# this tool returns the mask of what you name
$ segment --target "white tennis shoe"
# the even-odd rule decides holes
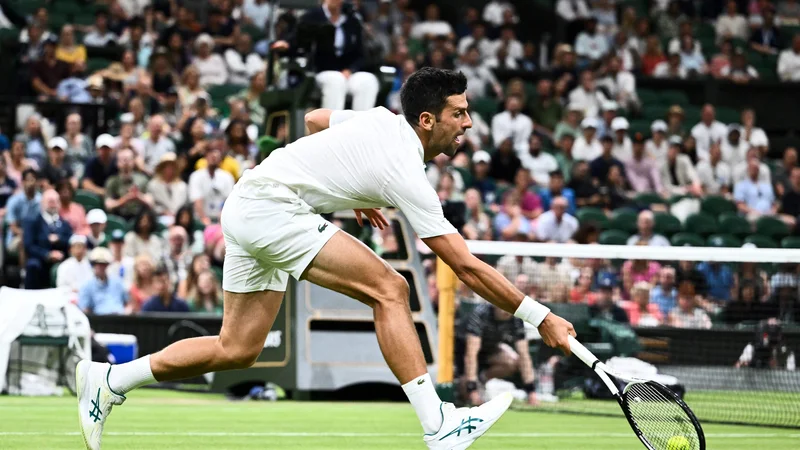
[[[125,396],[114,393],[108,385],[108,374],[111,368],[110,364],[95,363],[87,360],[79,361],[75,371],[79,413],[79,421],[86,448],[90,450],[99,450],[101,446],[102,434],[105,422],[114,405],[121,405],[125,400]]]
[[[493,424],[503,415],[512,403],[513,398],[510,393],[505,393],[480,406],[469,408],[456,408],[452,403],[441,403],[441,410],[443,421],[439,431],[432,435],[427,435],[423,438],[430,450],[463,450],[468,448],[479,438],[488,431]]]

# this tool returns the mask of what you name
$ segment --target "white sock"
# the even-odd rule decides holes
[[[132,390],[145,385],[156,383],[157,381],[152,373],[150,366],[150,354],[130,362],[118,365],[113,365],[108,376],[108,384],[110,389],[115,393],[119,395],[123,395]]]
[[[435,386],[429,374],[425,373],[402,386],[420,421],[426,434],[434,434],[439,431],[442,424],[441,400],[435,390]]]

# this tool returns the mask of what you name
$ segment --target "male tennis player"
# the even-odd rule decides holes
[[[246,368],[255,363],[282,302],[289,275],[350,296],[372,307],[379,344],[386,361],[404,389],[421,422],[429,449],[466,449],[492,426],[510,405],[511,396],[502,396],[475,408],[457,408],[440,400],[430,377],[409,309],[409,288],[404,278],[363,244],[324,219],[319,214],[355,208],[360,221],[363,212],[374,227],[389,224],[377,208],[390,205],[402,211],[421,239],[455,271],[461,280],[482,297],[538,327],[545,343],[569,351],[568,334],[575,334],[572,325],[522,293],[494,269],[470,254],[464,240],[444,217],[438,197],[425,176],[425,162],[442,153],[453,156],[471,123],[467,110],[465,75],[438,69],[422,69],[408,79],[401,94],[403,117],[380,107],[364,112],[316,110],[305,117],[312,134],[272,153],[261,165],[245,173],[224,205],[221,218],[226,246],[223,283],[225,308],[220,336],[181,340],[159,352],[125,364],[114,366],[83,361],[76,366],[80,423],[88,449],[100,449],[103,427],[113,405],[121,405],[129,391],[147,384],[196,376],[209,372]]]

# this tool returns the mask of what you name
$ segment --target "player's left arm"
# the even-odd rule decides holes
[[[304,117],[305,124],[309,130],[310,134],[314,134],[342,122],[346,121],[355,116],[356,112],[351,110],[343,110],[337,111],[321,108],[307,113]]]

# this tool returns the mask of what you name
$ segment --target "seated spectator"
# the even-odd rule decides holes
[[[67,180],[62,180],[54,187],[59,195],[59,215],[70,224],[74,234],[88,235],[89,229],[86,219],[86,212],[84,208],[81,204],[74,202],[75,190],[74,186]]]
[[[566,198],[560,196],[553,198],[552,202],[551,209],[540,216],[536,225],[536,236],[538,240],[545,242],[553,242],[564,243],[571,239],[574,234],[578,229],[579,225],[577,219],[567,212],[569,204]]]
[[[733,185],[748,178],[749,162],[752,160],[756,160],[759,166],[758,179],[759,183],[764,182],[770,184],[772,183],[771,172],[766,163],[762,162],[758,150],[755,146],[751,146],[747,151],[744,159],[734,166],[732,172]],[[756,140],[756,143],[761,143]]]
[[[495,215],[493,225],[495,231],[501,240],[525,240],[528,236],[532,234],[532,226],[530,220],[523,214],[520,195],[517,191],[512,191],[504,197],[502,209]]]
[[[229,75],[223,58],[218,54],[213,52],[215,43],[213,38],[209,35],[205,33],[197,37],[195,41],[195,49],[196,55],[191,64],[196,68],[199,75],[199,84],[205,87],[215,85],[221,85],[226,83]]]
[[[166,239],[169,248],[164,253],[160,263],[167,269],[173,288],[177,289],[181,280],[186,278],[193,256],[188,244],[188,234],[181,226],[173,225],[168,229]]]
[[[227,14],[219,7],[211,6],[208,11],[206,26],[202,33],[212,36],[216,45],[223,49],[234,46],[237,37],[240,33],[239,27],[234,18]]]
[[[569,104],[564,112],[564,115],[561,121],[557,123],[553,136],[553,140],[558,143],[560,143],[563,137],[567,135],[571,136],[574,144],[575,137],[581,135],[581,121],[582,111],[579,105],[575,105]]]
[[[778,211],[782,220],[790,227],[794,229],[798,224],[798,219],[800,219],[800,167],[794,167],[791,172],[789,187],[785,191],[780,200]]]
[[[460,56],[464,56],[470,48],[477,47],[481,59],[485,60],[491,57],[495,52],[495,45],[493,41],[486,36],[486,24],[481,21],[472,22],[470,35],[462,37],[458,43],[457,49]]]
[[[68,251],[68,242],[73,233],[69,224],[59,216],[59,196],[55,190],[50,189],[45,191],[42,195],[40,211],[35,211],[23,220],[23,240],[26,259],[25,270],[25,289],[44,289],[49,287],[49,275],[52,266],[63,261]]]
[[[462,231],[467,239],[476,240],[492,240],[492,227],[491,220],[486,212],[484,211],[480,192],[474,188],[470,188],[465,192],[464,199],[467,210],[467,217],[466,222],[463,227]]]
[[[651,35],[647,38],[645,50],[641,57],[641,70],[643,75],[648,76],[655,76],[655,72],[658,66],[667,61],[661,46],[661,43],[656,35]]]
[[[86,215],[86,221],[88,225],[87,242],[87,248],[91,250],[96,247],[108,247],[111,236],[105,233],[107,221],[107,214],[101,209],[97,208],[89,211]]]
[[[25,144],[25,155],[35,161],[37,171],[45,165],[47,158],[47,139],[42,128],[42,117],[37,113],[33,113],[25,122],[25,127],[22,133],[15,138],[15,140],[21,139]]]
[[[463,390],[470,403],[477,406],[483,402],[478,389],[481,377],[485,380],[509,377],[519,373],[528,397],[528,404],[536,404],[533,364],[531,360],[522,320],[499,308],[487,303],[480,305],[474,310],[464,326],[464,385]],[[479,373],[480,367],[487,367],[485,371]]]
[[[697,306],[697,301],[694,294],[694,289],[692,285],[688,283],[684,283],[679,289],[678,300],[678,307],[674,309],[669,313],[668,320],[669,325],[679,328],[688,328],[709,329],[712,325],[710,318],[704,310]]]
[[[531,179],[530,172],[526,169],[522,168],[516,173],[514,186],[505,194],[515,193],[519,195],[522,214],[530,220],[534,220],[543,212],[540,197],[531,190],[535,185]]]
[[[661,194],[663,191],[663,187],[661,183],[660,171],[657,160],[649,155],[646,151],[646,145],[644,142],[644,138],[641,133],[637,133],[633,138],[632,149],[632,157],[625,162],[625,177],[635,193],[653,192]],[[661,137],[656,138],[657,134],[664,134],[660,132],[654,134],[654,138],[661,139]]]
[[[688,21],[688,19],[681,9],[680,0],[673,0],[668,2],[667,7],[665,8],[654,9],[653,12],[657,29],[661,38],[676,38],[679,34],[679,27]]]
[[[223,294],[216,277],[209,269],[200,273],[197,278],[197,284],[195,288],[188,293],[187,300],[190,312],[203,313],[212,313],[218,315],[222,315],[223,311]]]
[[[66,24],[62,27],[55,55],[57,59],[71,65],[79,62],[81,63],[85,63],[87,59],[87,55],[86,48],[82,45],[75,42],[74,28],[71,24]]]
[[[18,254],[22,242],[24,221],[30,216],[37,214],[40,210],[41,194],[37,190],[38,175],[36,171],[28,169],[22,173],[22,190],[11,196],[6,204],[5,222],[8,226],[5,238],[5,251],[12,254]]]
[[[568,103],[572,106],[574,106],[582,111],[585,118],[596,118],[599,114],[601,110],[601,106],[608,100],[604,93],[597,89],[595,82],[594,75],[590,70],[584,70],[580,75],[580,85],[569,93]]]
[[[722,156],[721,145],[714,143],[710,148],[710,160],[701,160],[697,165],[696,169],[699,180],[705,193],[714,195],[730,193],[732,182],[732,174],[730,166],[723,160]]]
[[[665,189],[668,195],[684,195],[688,193],[697,196],[702,195],[702,188],[699,179],[689,156],[681,153],[682,144],[680,138],[670,138],[670,146],[666,158],[661,165],[661,182]]]
[[[721,78],[723,69],[727,68],[730,66],[734,51],[734,47],[732,41],[727,38],[720,43],[720,52],[714,55],[709,63],[709,74],[716,78]]]
[[[207,93],[204,87],[200,82],[200,73],[195,65],[189,65],[182,72],[178,89],[179,100],[183,111],[187,111],[191,109],[199,96]]]
[[[785,0],[778,3],[776,12],[781,23],[787,25],[800,23],[800,3],[796,0]]]
[[[112,259],[106,271],[109,277],[121,280],[126,293],[130,292],[134,279],[134,258],[124,256],[124,240],[125,232],[119,229],[112,232],[108,238],[107,248],[111,251]]]
[[[550,173],[558,170],[558,163],[552,155],[542,150],[542,145],[541,140],[538,135],[532,134],[530,138],[530,144],[528,153],[521,156],[521,160],[523,167],[529,171],[536,185],[540,186],[544,186],[549,184]]]
[[[773,317],[777,317],[778,311],[775,304],[771,302],[764,302],[759,297],[757,287],[750,281],[740,283],[739,294],[736,299],[728,304],[723,311],[723,319],[725,323],[732,325],[736,325],[743,322],[756,322]]]
[[[3,153],[3,158],[5,162],[6,171],[9,178],[15,182],[18,186],[22,186],[22,175],[25,171],[30,169],[35,171],[39,168],[38,164],[34,159],[25,157],[26,145],[23,136],[17,135],[12,141],[10,150]]]
[[[784,150],[780,163],[773,167],[773,176],[776,194],[777,196],[782,197],[785,192],[791,187],[791,173],[795,167],[798,167],[798,156],[797,149],[793,147],[789,147]]]
[[[606,36],[598,31],[598,23],[597,19],[593,17],[589,17],[585,22],[585,28],[583,32],[579,33],[575,42],[575,51],[583,65],[587,65],[594,61],[598,61],[608,53],[609,48],[609,44]]]
[[[697,265],[697,270],[704,275],[708,289],[707,296],[707,300],[721,306],[723,306],[731,300],[731,292],[734,286],[734,274],[732,270],[728,265],[717,262],[702,262]]]
[[[629,319],[630,324],[635,327],[652,327],[661,326],[664,320],[664,316],[656,305],[650,302],[651,285],[646,282],[639,282],[634,284],[631,293],[632,301],[623,301],[620,305],[625,311]]]
[[[118,36],[108,29],[109,17],[107,11],[100,9],[95,14],[95,24],[85,36],[83,42],[86,46],[93,47],[103,47],[117,42]]]
[[[42,58],[31,66],[31,85],[36,95],[42,98],[56,98],[58,94],[57,89],[60,82],[70,76],[72,69],[71,65],[56,58],[56,45],[54,41],[46,41],[43,45]]]
[[[96,139],[95,146],[98,153],[88,161],[82,181],[82,188],[101,196],[105,196],[105,186],[108,179],[114,176],[118,173],[118,167],[113,155],[112,147],[114,144],[114,138],[108,134],[102,134]]]
[[[750,147],[750,143],[746,140],[742,138],[742,128],[737,124],[730,124],[728,127],[728,133],[726,138],[721,140],[720,147],[722,161],[728,164],[728,166],[732,168],[744,161],[747,153]]]
[[[718,16],[715,27],[717,39],[717,44],[727,39],[737,39],[746,40],[749,34],[749,29],[747,20],[738,10],[738,6],[736,0],[728,0],[726,3],[725,14]]]
[[[197,219],[207,225],[218,222],[223,203],[232,190],[235,182],[233,176],[219,167],[222,157],[221,150],[215,146],[209,146],[206,152],[207,167],[194,171],[189,179],[189,199],[194,205],[194,209]]]
[[[670,51],[667,60],[657,64],[653,72],[653,77],[658,78],[681,79],[687,79],[689,74],[685,66],[682,63],[681,55],[680,51]]]
[[[548,79],[542,78],[537,84],[537,95],[533,103],[532,110],[532,118],[536,125],[537,129],[548,135],[553,133],[562,117],[564,109],[561,104],[558,98],[554,96],[553,83]]]
[[[600,137],[613,134],[612,123],[617,117],[617,111],[619,107],[618,103],[614,101],[607,101],[602,103],[601,108],[601,114],[598,120],[597,136]]]
[[[668,44],[668,53],[672,53],[676,51],[681,52],[686,52],[687,54],[702,55],[702,46],[699,40],[695,39],[694,36],[693,23],[689,20],[680,22],[678,35],[671,39]],[[684,39],[691,39],[691,44],[686,43],[686,47],[684,50]]]
[[[681,66],[690,77],[694,77],[706,74],[708,69],[705,58],[701,52],[696,51],[695,42],[691,36],[682,36],[680,39],[680,48]]]
[[[2,223],[5,217],[6,209],[9,200],[19,188],[17,182],[10,178],[7,173],[5,158],[0,158],[0,224]],[[2,246],[0,243],[0,251],[2,251]]]
[[[84,167],[92,155],[94,149],[90,137],[81,132],[82,124],[81,114],[73,113],[68,115],[65,121],[65,132],[63,136],[67,143],[66,152],[66,162],[71,168],[76,177],[82,177],[84,173]]]
[[[667,128],[666,135],[670,137],[670,138],[676,136],[680,138],[686,137],[688,133],[684,123],[685,115],[683,108],[679,105],[672,105],[669,109],[667,115]],[[666,157],[666,152],[663,156]]]
[[[585,20],[589,19],[591,16],[590,10],[586,0],[558,0],[555,6],[557,15],[566,22],[568,23],[569,36],[574,36],[583,25]]]
[[[63,181],[67,181],[77,187],[77,180],[71,166],[67,164],[65,151],[68,145],[65,139],[61,137],[54,137],[48,141],[48,159],[42,170],[42,177],[46,188],[54,188]]]
[[[149,209],[145,209],[134,219],[132,229],[125,236],[125,256],[135,257],[139,255],[146,254],[154,261],[159,261],[165,252],[164,240],[156,233],[157,221],[154,213]]]
[[[750,48],[757,52],[768,55],[773,55],[778,54],[779,49],[784,46],[783,38],[779,29],[775,23],[775,14],[770,8],[762,12],[763,22],[757,29],[755,29],[750,37]]]
[[[612,153],[613,145],[613,138],[609,135],[605,135],[600,140],[602,148],[602,154],[590,162],[590,171],[592,176],[598,184],[604,184],[607,180],[608,172],[611,166],[617,166],[622,170],[623,166],[622,162],[615,158]]]
[[[591,267],[585,267],[580,270],[580,273],[574,287],[570,290],[570,302],[578,304],[594,305],[598,297],[610,296],[613,290],[611,285],[605,286],[604,287],[601,281],[599,288],[600,292],[599,296],[592,292],[593,277],[594,273]]]
[[[598,81],[598,86],[604,87],[611,94],[611,100],[615,101],[624,109],[631,111],[639,108],[639,100],[636,88],[636,80],[633,74],[629,71],[624,69],[621,58],[616,55],[612,55],[607,60],[605,76]]]
[[[107,270],[112,260],[111,252],[103,247],[96,247],[89,254],[89,261],[92,267],[93,277],[80,288],[78,299],[78,305],[86,314],[95,315],[124,314],[129,299],[121,281],[117,278],[107,276]]]
[[[150,58],[150,72],[152,84],[152,93],[159,103],[163,111],[169,92],[177,90],[178,78],[177,74],[171,64],[166,48],[160,47],[153,52]]]
[[[208,255],[204,253],[198,253],[193,256],[190,266],[187,269],[186,277],[179,282],[176,294],[179,298],[188,298],[189,292],[196,289],[199,274],[210,269],[210,260]]]
[[[622,172],[621,166],[611,165],[609,169],[606,181],[599,186],[599,191],[603,200],[603,207],[609,212],[621,208],[631,206],[632,197],[627,188],[626,180]]]
[[[32,38],[32,33],[34,28],[38,28],[40,31],[44,30],[43,39],[47,39],[56,38],[53,34],[46,30],[49,28],[49,19],[48,8],[41,6],[36,8],[29,20],[28,27],[21,27],[23,28],[19,36],[19,42],[23,44],[29,43]],[[4,6],[4,10],[8,10],[9,8]]]
[[[575,160],[579,160],[591,161],[600,156],[603,150],[602,144],[599,142],[597,130],[598,126],[598,118],[587,117],[581,121],[582,134],[576,139],[572,148],[572,156]]]
[[[792,42],[792,46],[780,52],[777,68],[778,75],[782,81],[800,81],[800,34],[793,36]]]
[[[183,300],[175,296],[173,287],[169,279],[169,275],[167,271],[164,267],[159,267],[154,270],[153,276],[154,288],[155,294],[151,297],[142,305],[141,312],[172,312],[176,313],[189,312],[188,304]]]
[[[738,210],[752,221],[764,215],[772,215],[776,213],[779,205],[775,201],[775,197],[771,183],[760,181],[759,177],[760,163],[757,159],[753,158],[748,161],[747,172],[747,178],[738,182],[734,186],[734,199],[737,203]]]
[[[490,204],[500,199],[495,198],[497,186],[493,178],[489,176],[490,166],[492,158],[487,151],[479,150],[473,153],[472,161],[473,163],[473,175],[472,186],[479,192],[481,201]]]
[[[612,155],[617,159],[621,161],[628,161],[632,156],[632,142],[628,135],[629,127],[629,123],[627,119],[623,117],[617,117],[612,120],[611,127],[613,140]]]
[[[567,188],[574,190],[576,206],[580,208],[589,206],[594,207],[602,207],[603,201],[601,194],[591,177],[589,166],[586,161],[578,161],[573,166],[573,174]]]
[[[66,287],[73,293],[76,299],[81,288],[92,279],[93,275],[92,267],[86,257],[87,249],[87,240],[86,236],[78,234],[73,234],[69,240],[69,251],[70,257],[59,264],[56,273],[56,287]]]
[[[736,83],[743,84],[759,78],[759,73],[753,66],[748,65],[746,57],[744,53],[741,49],[736,49],[733,54],[730,65],[722,69],[720,72],[720,76]]]
[[[629,238],[626,245],[631,245],[662,246],[666,247],[670,246],[669,240],[663,236],[654,232],[655,220],[653,212],[649,210],[644,210],[639,213],[637,220],[637,233]]]
[[[491,126],[491,133],[495,147],[500,148],[503,142],[508,139],[512,139],[512,146],[518,155],[523,155],[528,152],[529,144],[529,140],[534,128],[534,124],[530,117],[522,113],[523,100],[517,96],[507,96],[505,103],[505,111],[495,115],[492,119]]]
[[[153,173],[154,169],[161,159],[163,155],[170,153],[174,154],[176,150],[175,145],[164,133],[165,123],[163,116],[159,115],[155,115],[150,118],[148,125],[148,135],[143,137],[144,153],[140,156],[143,158],[144,170],[148,173]]]
[[[129,149],[121,149],[117,155],[117,161],[118,173],[108,178],[105,185],[105,210],[128,220],[138,215],[152,204],[152,197],[146,191],[148,179],[145,175],[134,171],[134,161],[133,152]]]
[[[555,157],[558,163],[563,178],[569,180],[571,176],[573,165],[577,162],[572,155],[572,151],[575,140],[574,136],[570,134],[564,134],[558,142]]]
[[[188,202],[188,186],[183,180],[179,178],[177,159],[174,153],[166,153],[161,156],[160,162],[155,166],[155,176],[147,183],[147,192],[153,197],[153,206],[154,210],[158,215],[163,216],[174,217],[178,210]]]
[[[243,33],[236,37],[236,46],[226,50],[224,55],[229,75],[228,83],[246,86],[250,83],[251,77],[257,73],[264,70],[265,66],[264,60],[256,53],[252,50],[252,40],[249,34]]]
[[[129,290],[129,301],[126,307],[127,313],[138,313],[141,309],[143,305],[151,296],[156,295],[155,271],[156,267],[154,260],[147,253],[134,257],[133,272],[132,283]],[[123,255],[127,250],[123,245]],[[129,255],[124,257],[131,258]]]
[[[560,196],[565,198],[568,203],[568,208],[567,212],[570,214],[575,214],[576,209],[575,202],[575,194],[573,190],[565,186],[565,183],[563,175],[560,171],[555,171],[550,174],[550,181],[547,188],[540,188],[538,192],[542,203],[542,207],[545,211],[551,209],[551,204],[554,198]]]
[[[480,58],[480,54],[477,47],[471,47],[461,59],[461,61],[456,68],[467,77],[467,86],[466,95],[469,100],[479,99],[486,97],[491,93],[498,98],[502,98],[503,94],[502,88],[499,83],[494,74],[485,64]]]
[[[420,39],[428,37],[441,36],[447,36],[453,33],[452,25],[440,18],[440,11],[438,6],[434,4],[429,4],[425,10],[425,19],[415,24],[410,35]],[[332,4],[326,3],[327,10],[333,18],[336,11],[331,9],[336,2],[331,2]],[[338,14],[344,14],[342,11]],[[345,24],[347,19],[346,17]]]
[[[659,283],[650,290],[650,303],[657,306],[663,317],[668,317],[671,312],[675,309],[677,305],[678,291],[675,282],[676,282],[675,269],[671,267],[665,267],[657,271],[657,275],[653,281]]]
[[[602,277],[599,283],[599,295],[597,296],[595,304],[590,307],[590,314],[592,318],[598,318],[626,324],[629,324],[629,318],[625,311],[615,301],[613,293],[613,280],[608,277]]]

